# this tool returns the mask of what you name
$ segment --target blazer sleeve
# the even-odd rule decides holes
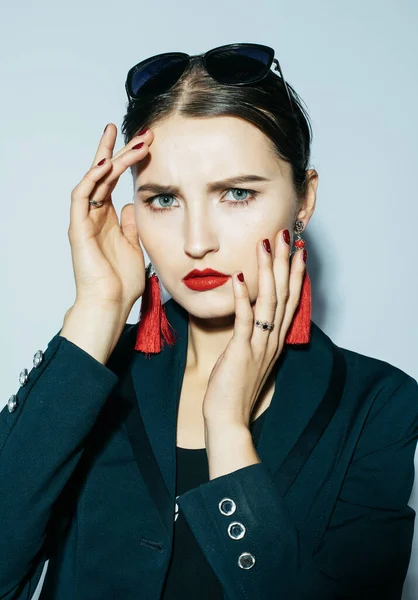
[[[303,531],[298,529],[266,466],[258,463],[213,479],[180,495],[177,500],[194,535],[221,583],[228,600],[285,598],[295,600],[318,600],[357,599],[400,600],[410,558],[415,512],[408,504],[414,480],[414,455],[418,434],[418,386],[414,379],[406,374],[401,381],[391,385],[391,393],[381,394],[370,411],[326,528],[313,553],[308,550]],[[226,530],[231,521],[242,523],[247,528],[243,539],[232,539]],[[232,499],[237,507],[232,516],[222,515],[220,502],[225,498]]]
[[[20,387],[15,395],[16,404],[6,405],[0,413],[0,479],[1,483],[0,504],[0,598],[4,600],[30,599],[41,576],[45,561],[49,558],[45,549],[48,522],[52,513],[53,506],[75,469],[83,452],[83,444],[94,424],[106,400],[119,380],[118,376],[88,353],[58,333],[54,336],[41,356],[40,363],[32,368],[25,383]]]

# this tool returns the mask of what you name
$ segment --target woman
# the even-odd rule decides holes
[[[126,146],[113,155],[117,127],[107,125],[91,168],[72,192],[69,234],[77,289],[76,301],[65,315],[63,326],[44,351],[35,353],[33,370],[20,373],[21,386],[1,414],[2,560],[0,599],[30,598],[49,558],[41,599],[274,598],[299,599],[400,598],[409,562],[415,514],[408,504],[414,477],[413,459],[418,435],[418,383],[401,370],[382,361],[337,347],[310,319],[310,283],[306,268],[306,249],[301,235],[314,211],[319,174],[308,168],[311,138],[309,120],[295,91],[285,82],[272,48],[254,44],[233,44],[192,58],[180,53],[152,57],[129,70],[126,86],[129,103],[123,126]],[[123,206],[120,225],[110,195],[128,166],[133,174],[134,203]],[[133,305],[142,296],[140,324],[125,324]],[[158,274],[172,298],[162,308]],[[152,261],[146,270],[140,240]]]

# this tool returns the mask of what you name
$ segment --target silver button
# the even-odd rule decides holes
[[[232,515],[236,510],[236,505],[234,501],[232,499],[228,498],[224,498],[218,503],[219,510],[223,515],[228,516]]]
[[[13,412],[16,408],[18,402],[17,401],[17,397],[16,395],[12,395],[9,399],[7,404],[9,412]]]
[[[245,526],[242,523],[238,522],[231,522],[228,527],[228,535],[233,539],[237,540],[243,538],[245,534],[246,530]]]
[[[33,358],[33,365],[36,369],[42,362],[43,360],[43,354],[42,350],[38,350],[35,354]]]
[[[255,559],[253,555],[247,552],[243,552],[239,557],[238,560],[238,564],[241,568],[246,569],[250,569],[255,563]]]
[[[174,523],[177,520],[179,511],[179,507],[177,503],[178,502],[175,502],[175,506]],[[175,499],[176,499],[176,501],[179,496],[177,495]]]
[[[19,375],[19,382],[21,386],[24,386],[27,382],[29,378],[28,371],[26,368],[22,370]]]

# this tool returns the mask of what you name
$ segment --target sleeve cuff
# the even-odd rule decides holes
[[[227,586],[228,598],[264,598],[263,593],[276,588],[291,595],[297,570],[298,554],[298,535],[287,508],[279,494],[269,471],[263,463],[257,463],[211,480],[180,495],[177,500],[186,520],[208,561],[223,584]]]

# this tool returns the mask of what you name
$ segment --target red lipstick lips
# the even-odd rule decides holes
[[[201,270],[195,269],[188,273],[184,278],[184,280],[186,280],[190,278],[199,277],[213,276],[220,277],[229,277],[229,276],[223,273],[214,270],[209,268],[205,268],[207,269]]]
[[[195,269],[188,273],[183,279],[184,284],[190,289],[197,291],[204,291],[218,287],[227,282],[230,276],[219,272],[209,268],[202,271]]]

